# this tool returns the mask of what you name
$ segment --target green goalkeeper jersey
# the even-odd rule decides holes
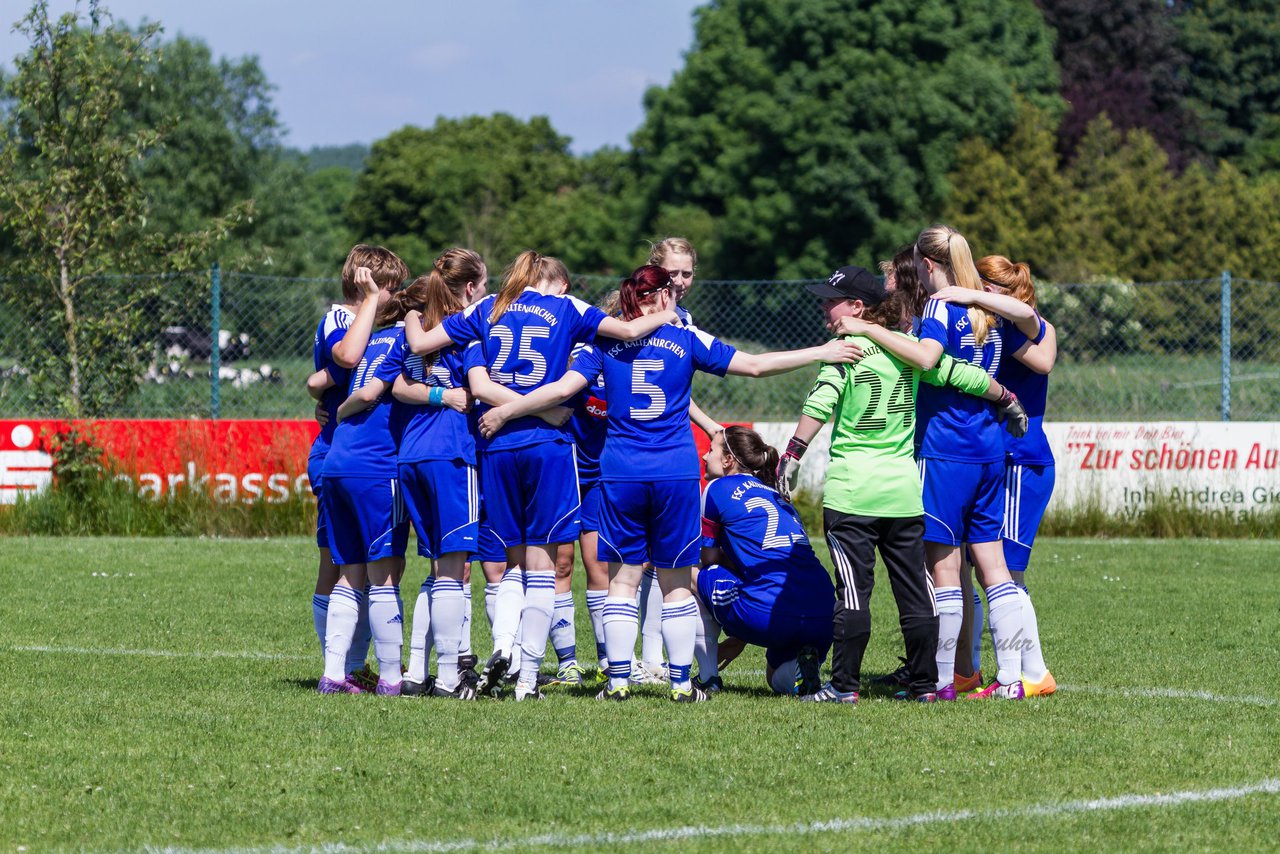
[[[920,378],[935,386],[949,385],[976,396],[987,390],[989,377],[983,369],[944,354],[935,368],[925,372],[898,359],[864,336],[849,336],[864,351],[864,358],[855,365],[823,365],[802,409],[804,414],[824,422],[834,417],[829,463],[824,490],[824,506],[846,514],[886,518],[901,518],[923,515],[921,483],[913,453],[915,427],[916,391]]]

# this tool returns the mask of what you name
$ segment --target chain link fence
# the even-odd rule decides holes
[[[337,280],[282,278],[215,270],[164,276],[103,277],[82,284],[76,299],[74,349],[65,307],[56,300],[32,298],[39,283],[0,280],[0,417],[21,418],[69,416],[165,418],[308,418],[313,410],[303,384],[311,370],[314,333],[319,319],[341,293]],[[1054,420],[1280,420],[1280,283],[1234,279],[1224,273],[1186,281],[1150,283],[1111,281],[1039,285],[1040,310],[1058,328],[1060,356],[1050,383],[1049,417]],[[684,303],[700,328],[752,352],[812,345],[826,339],[818,301],[804,289],[809,281],[697,281]],[[694,397],[710,415],[722,420],[793,420],[812,381],[813,369],[766,379],[697,377]],[[615,278],[582,276],[575,281],[574,295],[597,303],[618,285]]]

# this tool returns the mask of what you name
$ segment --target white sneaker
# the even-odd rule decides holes
[[[642,661],[638,661],[633,663],[630,679],[632,685],[669,685],[669,680],[666,664],[652,665]]]

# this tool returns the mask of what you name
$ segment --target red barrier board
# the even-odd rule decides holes
[[[0,420],[0,503],[13,503],[19,493],[41,490],[51,482],[52,440],[72,426],[104,450],[108,469],[118,477],[132,481],[140,496],[157,499],[184,489],[198,488],[221,502],[284,502],[292,492],[310,495],[306,464],[309,448],[319,429],[315,421],[247,420],[110,420],[76,421],[35,419],[31,420]]]
[[[130,481],[140,497],[157,499],[195,488],[222,502],[284,502],[292,492],[310,497],[306,466],[310,446],[320,429],[314,421],[288,420],[90,420],[80,421],[32,419],[28,420],[0,420],[0,504],[13,504],[18,494],[39,491],[52,483],[52,445],[54,438],[72,426],[105,452],[105,464],[117,477]],[[700,458],[710,444],[701,430],[693,429]]]

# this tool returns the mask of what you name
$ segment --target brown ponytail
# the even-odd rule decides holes
[[[1009,295],[1033,308],[1037,307],[1036,293],[1029,266],[1024,263],[1015,263],[1003,256],[993,255],[984,257],[977,262],[977,270],[983,280],[1007,290]]]
[[[726,428],[724,432],[725,447],[746,473],[754,475],[767,486],[776,488],[776,470],[779,459],[777,450],[766,443],[757,432],[748,428],[734,425]]]

